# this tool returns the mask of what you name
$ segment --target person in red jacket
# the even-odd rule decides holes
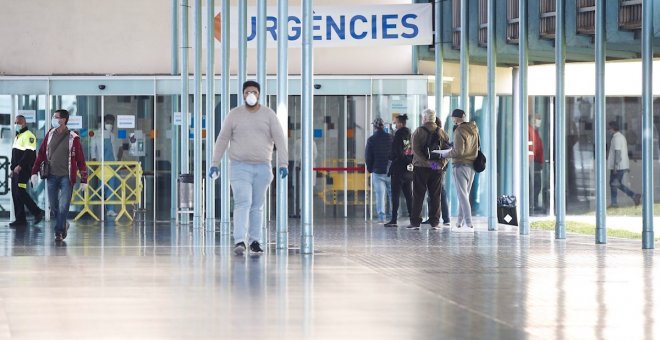
[[[542,175],[544,167],[544,148],[542,139],[538,130],[541,126],[541,116],[536,114],[530,113],[528,117],[529,160],[530,182],[530,201],[531,209],[536,212],[542,210],[542,205],[541,207],[539,197],[542,187]]]
[[[37,175],[43,162],[48,162],[50,170],[47,179],[47,189],[50,205],[51,215],[56,218],[55,233],[55,241],[61,241],[66,238],[69,225],[66,221],[72,195],[72,190],[77,180],[77,172],[81,177],[81,190],[85,190],[87,183],[87,169],[80,139],[76,133],[68,129],[69,111],[61,109],[54,112],[51,122],[53,128],[48,131],[41,145],[32,169],[32,185],[36,186],[38,179]]]

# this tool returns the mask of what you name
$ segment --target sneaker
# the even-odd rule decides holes
[[[263,250],[260,245],[259,242],[255,241],[253,241],[250,245],[250,252],[256,254],[263,253]]]
[[[427,220],[422,221],[421,224],[430,224],[430,219],[425,219]]]
[[[246,249],[245,243],[244,242],[240,242],[236,244],[233,251],[234,251],[235,255],[239,255],[237,256],[243,255]]]
[[[419,230],[420,228],[420,226],[416,225],[411,225],[413,224],[406,226],[406,229],[413,230]]]
[[[450,226],[450,222],[448,221],[442,223],[444,224],[442,225],[446,226]]]
[[[616,204],[612,204],[608,206],[607,205],[607,209],[614,208],[618,208],[620,207]]]
[[[385,222],[384,227],[398,227],[397,222],[395,221],[390,221],[386,223]]]
[[[442,229],[440,227],[436,225],[437,226],[432,226],[431,225],[430,230],[438,230]]]
[[[640,205],[641,201],[641,194],[635,194],[633,198],[633,199],[635,206],[636,206]]]
[[[11,222],[7,225],[11,228],[13,228],[27,226],[27,221],[21,221],[18,220]]]
[[[40,213],[34,217],[34,219],[33,223],[36,224],[40,223],[43,219],[45,215],[45,211],[44,210],[40,210]]]
[[[107,216],[110,217],[116,217],[117,215],[117,213],[113,210],[108,210],[106,213]]]
[[[64,231],[61,236],[62,236],[62,239],[66,239],[67,235],[68,235],[69,223],[65,223],[65,227]]]
[[[55,236],[55,241],[62,241],[63,239],[62,234],[60,233],[56,233]]]

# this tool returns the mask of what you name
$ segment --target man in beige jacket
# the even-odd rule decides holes
[[[455,183],[459,205],[459,209],[458,220],[456,228],[460,230],[474,231],[473,227],[469,197],[471,188],[475,173],[473,163],[477,156],[479,139],[479,132],[476,123],[465,121],[465,112],[460,109],[455,109],[452,113],[452,120],[455,124],[453,148],[447,152],[441,154],[444,158],[452,158],[454,184]]]

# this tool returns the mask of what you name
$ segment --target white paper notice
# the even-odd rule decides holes
[[[82,129],[83,127],[82,120],[82,116],[70,116],[68,121],[67,126],[70,129]]]
[[[182,116],[182,112],[174,112],[173,119],[173,125],[176,125],[181,126],[182,124],[182,120],[183,120]]]
[[[117,128],[124,129],[134,129],[135,127],[135,116],[129,115],[118,115],[117,118]]]

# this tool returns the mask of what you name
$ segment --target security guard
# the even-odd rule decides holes
[[[28,130],[26,120],[23,115],[16,115],[15,126],[17,132],[12,149],[11,169],[12,185],[11,189],[15,215],[15,221],[8,224],[13,228],[27,225],[26,215],[24,207],[25,205],[35,217],[34,222],[36,224],[40,222],[44,216],[44,211],[39,208],[28,194],[27,189],[27,185],[30,179],[30,174],[36,155],[36,138],[34,134]]]

